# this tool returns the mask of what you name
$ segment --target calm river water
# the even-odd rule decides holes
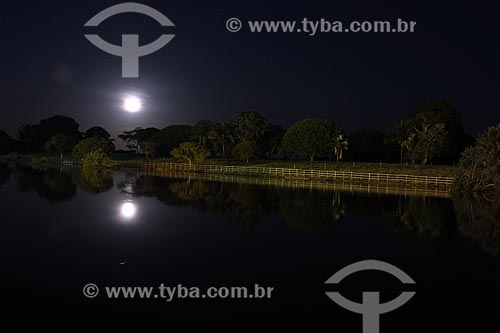
[[[355,302],[361,302],[363,291],[380,291],[382,301],[389,301],[405,290],[417,291],[415,296],[401,308],[380,316],[380,332],[499,332],[498,301],[500,294],[500,227],[498,202],[462,201],[443,198],[372,194],[243,184],[186,178],[155,177],[133,173],[98,174],[73,170],[14,170],[0,165],[0,188],[1,216],[0,231],[2,318],[7,319],[44,319],[84,321],[89,318],[119,321],[138,320],[169,322],[205,320],[262,323],[266,320],[278,320],[285,324],[305,322],[314,327],[321,324],[341,332],[362,332],[362,316],[342,308],[325,295],[326,291],[338,291]],[[242,286],[254,291],[255,285],[274,288],[271,297],[246,299],[177,297],[171,300],[161,297],[108,299],[105,287],[123,286],[157,287],[162,283],[167,286],[207,288]],[[397,266],[415,281],[415,285],[404,285],[391,275],[376,271],[358,272],[337,285],[324,285],[329,277],[347,265],[366,259],[380,260]],[[99,296],[86,298],[81,289],[90,282],[99,287]]]

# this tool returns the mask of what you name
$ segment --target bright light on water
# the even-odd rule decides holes
[[[126,202],[122,204],[120,211],[122,217],[128,219],[135,217],[137,210],[136,205],[130,202]]]

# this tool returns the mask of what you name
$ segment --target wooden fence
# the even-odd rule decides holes
[[[143,170],[153,174],[158,174],[173,171],[210,174],[239,175],[292,179],[313,180],[327,182],[358,184],[390,184],[401,187],[449,192],[454,178],[448,177],[420,176],[404,174],[371,173],[351,172],[328,170],[298,169],[282,168],[256,167],[236,166],[187,164],[163,162],[135,162],[130,166],[135,166],[139,163]],[[117,163],[121,166],[126,166],[126,163]]]

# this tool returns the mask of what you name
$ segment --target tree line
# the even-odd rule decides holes
[[[244,160],[278,158],[307,158],[313,161],[319,159],[328,159],[367,162],[394,162],[419,164],[438,163],[455,163],[464,149],[473,143],[473,139],[465,133],[461,123],[461,116],[446,101],[436,100],[421,104],[403,116],[387,133],[368,128],[354,130],[348,135],[340,126],[329,120],[323,119],[307,119],[299,121],[287,129],[279,125],[269,123],[259,112],[240,112],[227,121],[215,122],[208,120],[201,120],[195,126],[183,125],[171,125],[162,129],[140,127],[121,133],[118,137],[130,151],[143,154],[148,158],[173,154],[189,160],[199,160],[207,157],[234,158]],[[24,124],[19,129],[15,140],[6,133],[0,130],[0,154],[11,152],[45,152],[49,154],[72,153],[79,155],[87,153],[86,146],[98,146],[106,152],[114,151],[113,142],[109,133],[103,127],[93,127],[83,132],[79,132],[79,124],[72,118],[61,116],[55,116],[43,120],[37,124]],[[87,139],[90,144],[82,144]],[[73,151],[78,144],[79,148]]]
[[[489,159],[499,155],[497,143],[487,144],[483,141],[498,140],[494,133],[484,134],[473,148],[474,139],[465,133],[459,113],[445,100],[433,100],[419,105],[402,116],[386,133],[370,128],[354,130],[348,134],[335,122],[325,119],[303,119],[286,129],[279,125],[268,122],[266,118],[257,112],[240,112],[227,121],[215,122],[203,119],[193,126],[187,125],[171,125],[162,129],[138,127],[132,130],[122,132],[118,137],[131,152],[144,155],[147,159],[164,156],[172,156],[190,163],[199,163],[208,158],[231,158],[248,162],[255,159],[297,159],[372,162],[394,162],[425,165],[430,163],[451,164],[458,162],[462,152],[466,150],[460,164],[462,170],[473,168],[465,177],[470,178],[471,188],[499,186],[493,182],[481,180],[479,185],[477,169],[488,163],[494,163],[482,175],[498,175],[498,164]],[[114,140],[104,128],[96,126],[80,132],[78,123],[74,119],[59,115],[45,119],[34,125],[26,124],[19,128],[17,138],[13,139],[5,131],[0,131],[0,155],[12,152],[44,152],[48,154],[62,154],[71,153],[77,159],[87,158],[98,161],[111,155],[115,150]],[[477,161],[484,157],[481,163]]]
[[[172,155],[190,162],[195,160],[199,162],[207,157],[229,157],[242,160],[281,158],[307,158],[312,161],[319,159],[330,160],[343,160],[365,162],[395,162],[417,164],[439,163],[444,164],[452,164],[457,162],[462,151],[473,143],[474,139],[465,133],[459,113],[446,101],[436,100],[421,104],[406,114],[385,133],[377,130],[368,128],[354,130],[348,135],[337,123],[324,119],[308,119],[302,120],[285,129],[279,125],[269,123],[263,116],[256,112],[244,112],[236,114],[231,120],[220,122],[201,120],[194,126],[170,126],[161,130],[154,128],[144,129],[140,128],[122,133],[119,138],[123,140],[131,150],[143,153],[147,157]]]

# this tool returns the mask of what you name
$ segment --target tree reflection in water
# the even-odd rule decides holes
[[[69,200],[76,195],[76,186],[72,180],[70,172],[62,172],[58,169],[48,168],[46,169],[24,168],[19,171],[17,181],[20,187],[23,192],[29,192],[33,191],[43,198],[47,199],[52,202],[59,202]]]
[[[497,256],[500,250],[500,197],[497,195],[486,196],[488,195],[477,195],[472,197],[462,197],[454,196],[455,212],[459,230],[465,235],[473,239],[480,244],[483,250]]]
[[[137,196],[153,196],[165,204],[177,206],[185,206],[190,205],[200,211],[209,211],[228,216],[237,224],[243,226],[250,227],[258,223],[262,218],[265,211],[273,210],[273,204],[269,200],[272,196],[268,195],[267,191],[262,191],[258,188],[244,184],[234,184],[219,182],[209,182],[197,179],[181,179],[158,178],[143,175],[135,177],[129,175],[117,187],[122,191]]]
[[[195,177],[179,178],[155,177],[137,174],[122,174],[122,180],[116,185],[119,190],[132,196],[141,196],[152,197],[169,206],[190,206],[199,211],[208,211],[229,217],[235,224],[245,227],[252,227],[261,221],[266,214],[278,212],[293,226],[301,230],[321,230],[329,228],[342,220],[345,214],[364,216],[383,216],[392,221],[391,226],[395,233],[420,249],[440,250],[446,247],[458,230],[478,242],[485,251],[497,255],[500,249],[500,199],[484,197],[458,198],[454,199],[404,196],[377,196],[325,190],[290,188],[202,180]],[[33,191],[41,197],[53,202],[68,200],[75,196],[77,187],[89,193],[101,193],[113,189],[112,173],[77,170],[43,169],[24,168],[16,171],[18,185],[23,192]],[[0,167],[0,185],[5,184],[9,179],[11,172],[8,168]]]
[[[294,226],[302,230],[320,230],[325,229],[340,221],[343,217],[345,213],[345,204],[342,203],[340,192],[321,191],[311,190],[295,190],[291,191],[287,191],[281,196],[280,203],[280,210],[285,219]]]
[[[0,164],[0,186],[4,185],[9,181],[10,177],[10,173],[11,173],[9,169],[6,165]]]
[[[391,227],[397,235],[420,249],[438,251],[446,247],[454,237],[457,231],[457,219],[462,233],[471,236],[482,244],[485,249],[492,253],[498,253],[500,236],[499,201],[481,201],[477,199],[471,201],[461,202],[444,198],[435,198],[421,197],[352,195],[344,192],[289,188],[267,187],[245,184],[208,181],[194,178],[181,179],[163,178],[140,175],[129,175],[118,186],[121,191],[137,196],[146,196],[155,197],[166,205],[183,206],[191,206],[200,211],[209,211],[230,217],[235,224],[250,227],[258,223],[266,213],[279,211],[290,224],[301,230],[320,230],[328,228],[342,220],[345,213],[364,216],[384,216],[392,221]]]
[[[448,199],[417,197],[410,197],[404,198],[400,197],[398,203],[394,209],[385,212],[385,215],[390,218],[393,222],[392,226],[398,236],[405,239],[418,248],[433,251],[437,251],[445,248],[456,233],[456,225],[453,213],[453,203]]]
[[[108,170],[97,171],[97,170],[82,169],[78,169],[71,172],[73,182],[78,188],[86,192],[95,194],[103,192],[107,192],[113,188],[113,180],[112,176],[113,172]]]
[[[341,202],[340,193],[327,191],[299,190],[282,189],[273,187],[265,188],[258,186],[246,184],[217,182],[197,179],[178,179],[156,178],[142,175],[135,178],[129,175],[126,180],[118,185],[119,189],[126,193],[141,196],[155,196],[161,201],[170,205],[177,205],[181,206],[190,205],[200,211],[208,211],[230,217],[234,223],[246,227],[254,226],[262,220],[265,213],[280,211],[287,221],[298,228],[307,230],[324,229],[341,220],[344,213],[345,207]]]
[[[16,171],[18,175],[17,180],[20,187],[23,192],[29,192],[34,191],[41,197],[53,202],[69,200],[75,196],[77,187],[83,191],[94,194],[108,191],[113,188],[112,172],[92,171],[86,171],[82,169],[66,169],[44,168],[23,168]]]

